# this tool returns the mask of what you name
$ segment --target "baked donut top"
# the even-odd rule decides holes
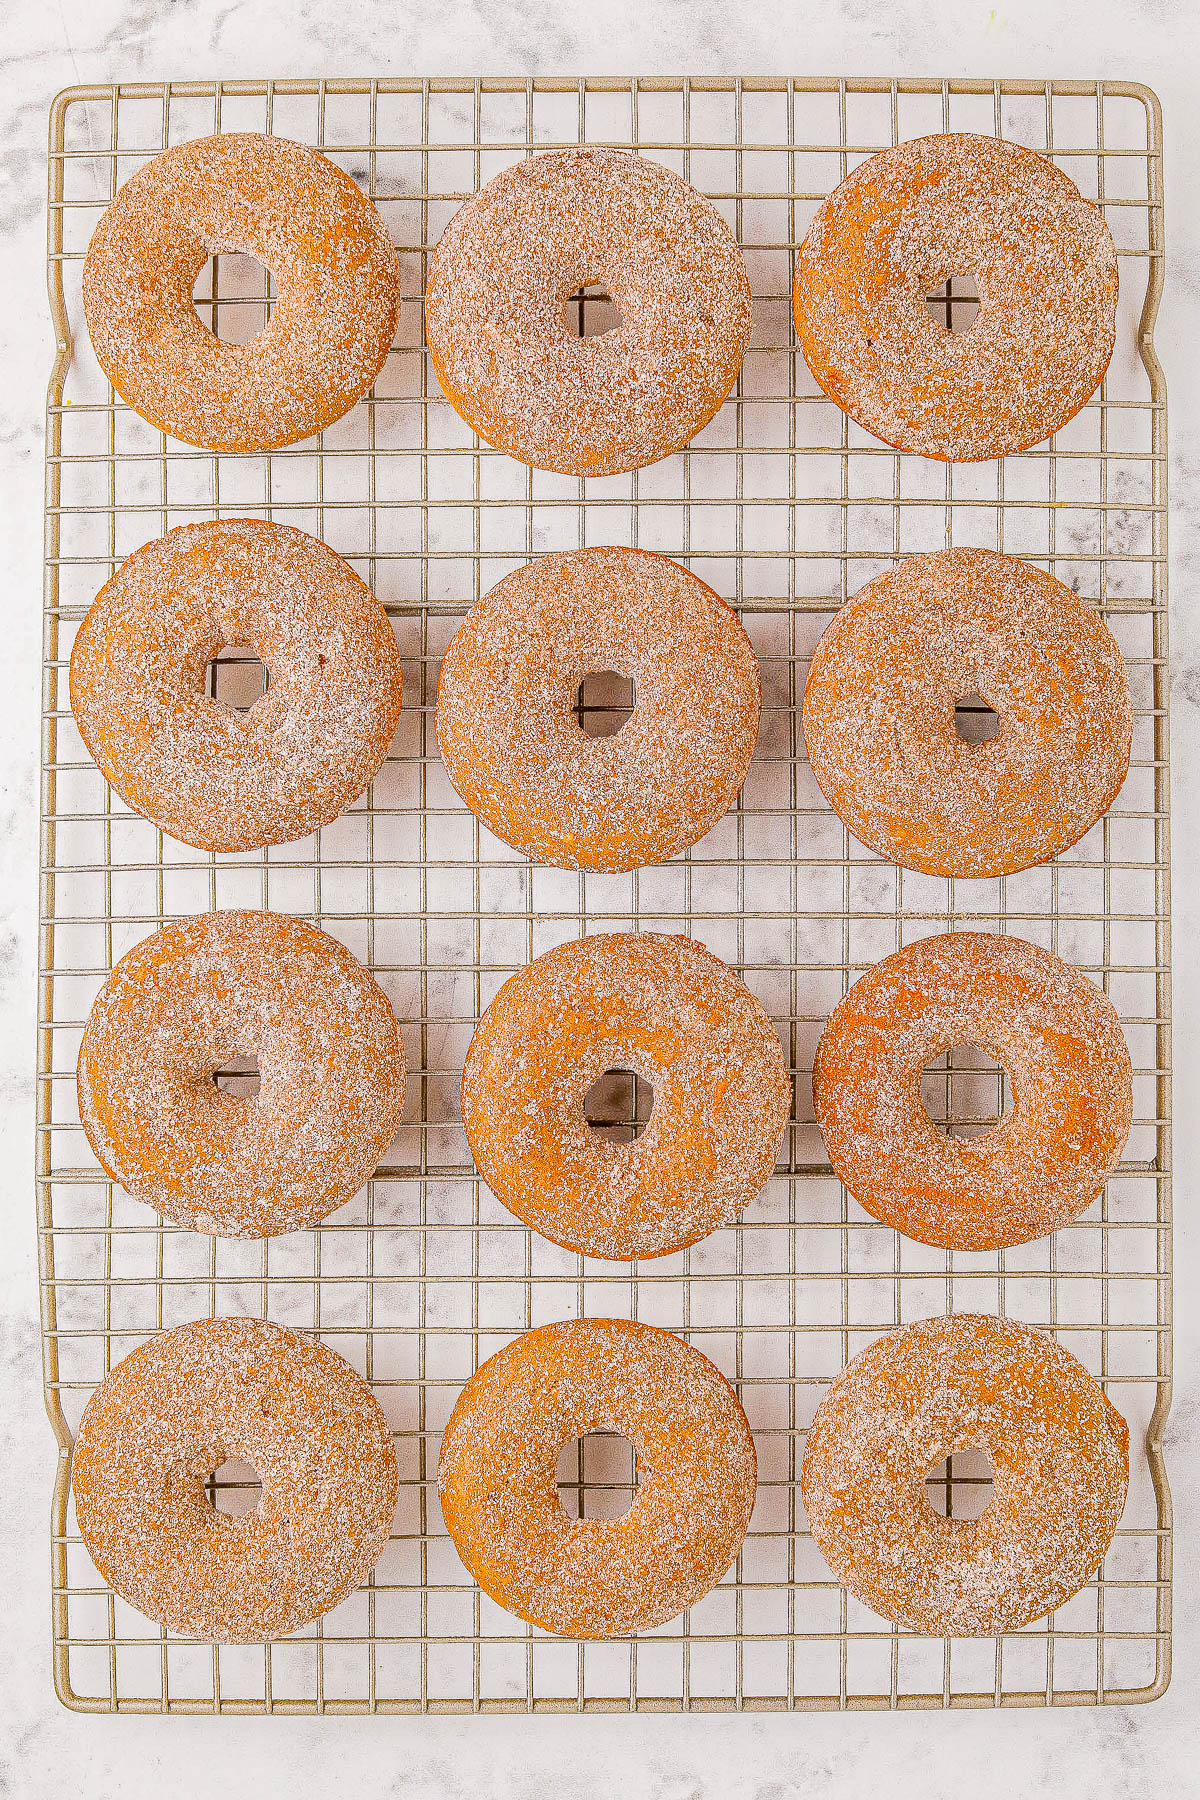
[[[156,1334],[118,1363],[88,1401],[75,1441],[71,1481],[80,1530],[98,1568],[126,1601],[175,1632],[222,1642],[270,1639],[295,1630],[346,1597],[370,1573],[392,1529],[398,1482],[396,1456],[387,1420],[368,1386],[350,1364],[318,1340],[256,1317],[202,1320]],[[229,1459],[250,1462],[262,1485],[255,1511],[239,1518],[213,1508],[204,1489],[205,1479]]]
[[[737,1396],[718,1368],[697,1350],[669,1332],[630,1320],[587,1318],[545,1325],[516,1338],[477,1370],[460,1393],[442,1440],[437,1483],[446,1524],[474,1576],[495,1601],[552,1632],[595,1639],[648,1630],[678,1615],[721,1579],[745,1537],[755,1499],[757,1462],[751,1430]],[[629,1512],[615,1520],[569,1519],[554,1484],[558,1452],[574,1437],[611,1429],[627,1437],[637,1454],[638,1489]]]
[[[84,264],[83,303],[93,346],[105,372],[126,401],[162,430],[191,444],[234,451],[265,450],[306,437],[342,415],[370,385],[391,345],[400,306],[397,256],[381,216],[357,184],[328,158],[300,143],[255,133],[229,133],[173,145],[126,180],[95,229]],[[237,344],[218,339],[200,319],[192,299],[195,278],[211,254],[244,253],[267,265],[278,293],[269,324],[250,343]]]
[[[387,997],[351,952],[329,934],[299,920],[259,910],[210,912],[166,926],[127,952],[115,966],[91,1009],[77,1067],[80,1116],[89,1140],[105,1170],[130,1193],[188,1228],[224,1236],[259,1237],[311,1227],[353,1196],[374,1171],[398,1127],[405,1094],[405,1060],[401,1034]],[[230,1058],[257,1057],[261,1078],[258,1096],[240,1096],[220,1089],[213,1076]]]
[[[793,294],[795,321],[808,365],[825,392],[857,422],[889,444],[943,460],[976,460],[1000,456],[1042,442],[1075,414],[1099,384],[1114,349],[1118,276],[1115,246],[1102,214],[1048,158],[1013,142],[970,134],[943,134],[900,144],[860,164],[822,204],[798,253]],[[973,275],[980,299],[978,317],[966,333],[953,334],[931,316],[925,300],[950,276]]]
[[[668,1254],[735,1220],[772,1174],[790,1110],[791,1086],[785,1055],[769,1016],[743,982],[703,946],[684,937],[643,932],[602,933],[549,950],[506,982],[486,1012],[472,1040],[461,1081],[463,1119],[479,1170],[502,1201],[545,1236],[588,1255],[626,1260]],[[632,1069],[653,1087],[653,1107],[644,1131],[632,1144],[617,1144],[590,1128],[583,1105],[588,1089],[607,1069]]]
[[[917,1632],[977,1636],[1012,1630],[1048,1612],[1078,1591],[1096,1570],[1119,1522],[1128,1483],[1128,1426],[1089,1371],[1047,1333],[1010,1319],[975,1313],[921,1320],[878,1339],[848,1364],[822,1401],[809,1433],[801,1487],[814,1538],[840,1578],[873,1609]],[[985,1451],[994,1468],[994,1497],[978,1520],[939,1518],[925,1495],[925,1476],[945,1458],[970,1447]]]
[[[665,861],[698,841],[725,812],[745,782],[759,728],[761,679],[752,645],[735,612],[699,578],[664,556],[623,547],[599,547],[544,556],[508,575],[473,607],[449,644],[439,675],[436,731],[447,774],[467,805],[509,842],[535,859],[559,866],[622,870]],[[634,681],[634,711],[619,731],[606,738],[585,735],[574,714],[576,695],[585,675],[607,671]]]
[[[296,839],[333,819],[366,788],[384,759],[400,713],[403,682],[400,652],[384,608],[348,564],[324,543],[298,530],[253,518],[181,526],[131,555],[99,594],[76,634],[70,668],[71,705],[84,739],[108,780],[131,806],[183,842],[205,849],[233,852]],[[244,714],[235,711],[204,691],[208,664],[227,646],[245,646],[260,658],[270,679],[266,690]]]
[[[434,369],[453,404],[485,439],[534,466],[580,475],[620,473],[658,460],[685,442],[711,417],[734,383],[749,340],[752,302],[742,252],[714,204],[664,166],[622,150],[579,148],[540,154],[506,168],[468,201],[447,227],[432,256],[426,295],[426,332]],[[565,303],[579,288],[603,284],[623,315],[624,325],[597,337],[580,340],[567,329]]]
[[[814,1106],[831,1161],[851,1192],[878,1218],[923,1242],[967,1250],[993,1249],[1030,1241],[1076,1218],[1094,1200],[1117,1165],[1129,1134],[1133,1102],[1131,1061],[1118,1013],[1103,989],[1049,951],[1018,937],[966,930],[920,938],[877,963],[853,985],[831,1015],[813,1061]],[[994,1128],[977,1137],[954,1136],[934,1123],[922,1100],[921,1074],[937,1057],[959,1045],[979,1045],[1004,1066],[1012,1082],[1012,1107]]]
[[[1129,766],[1133,706],[1120,648],[1100,614],[1053,577],[1020,559],[979,548],[957,548],[909,558],[871,581],[839,609],[814,652],[803,699],[803,731],[814,777],[854,835],[887,859],[927,873],[974,878],[1011,873],[1048,860],[1079,840],[1114,802]],[[967,743],[956,729],[956,702],[976,694],[998,715],[998,735],[983,743]]]

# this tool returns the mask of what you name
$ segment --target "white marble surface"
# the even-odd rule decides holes
[[[567,0],[431,0],[390,6],[347,0],[9,0],[0,31],[0,254],[0,489],[9,671],[0,725],[0,1115],[9,1225],[0,1277],[1,1597],[7,1619],[5,1704],[0,1708],[0,1795],[133,1799],[157,1794],[315,1794],[347,1786],[359,1796],[507,1797],[652,1795],[662,1800],[785,1800],[789,1796],[1083,1795],[1124,1800],[1195,1793],[1200,1743],[1194,1692],[1200,1648],[1195,1537],[1200,1525],[1200,1336],[1193,1311],[1200,1281],[1191,1174],[1200,1149],[1194,1014],[1200,858],[1195,826],[1200,757],[1200,644],[1192,592],[1200,566],[1200,358],[1200,173],[1195,116],[1200,61],[1200,15],[1192,0],[893,0],[840,0],[786,8],[755,0],[607,0],[586,10]],[[240,1720],[74,1717],[59,1709],[50,1685],[47,1521],[54,1456],[41,1402],[32,1188],[37,752],[42,406],[52,347],[42,277],[45,112],[52,94],[72,81],[193,76],[454,72],[753,72],[1141,77],[1164,99],[1167,157],[1168,288],[1157,340],[1171,391],[1175,811],[1178,1394],[1167,1449],[1177,1511],[1176,1670],[1172,1692],[1152,1708],[1057,1713],[760,1717]]]

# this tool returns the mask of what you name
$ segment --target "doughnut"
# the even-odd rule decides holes
[[[912,557],[869,583],[838,611],[814,652],[803,701],[803,730],[813,775],[838,815],[856,837],[886,859],[929,874],[975,878],[1009,874],[1047,861],[1078,841],[1113,803],[1129,768],[1133,708],[1121,651],[1103,620],[1061,583],[1021,560],[983,549],[954,549]],[[968,744],[955,729],[955,702],[977,693],[999,717],[999,733],[988,742]]]
[[[786,1059],[769,1016],[742,982],[708,950],[684,937],[644,933],[601,935],[568,943],[544,954],[505,983],[487,1010],[470,1044],[462,1079],[462,1116],[473,1155],[483,1179],[505,1206],[544,1237],[584,1254],[621,1260],[665,1255],[733,1222],[771,1176],[790,1111],[791,1087]],[[654,1087],[653,1109],[642,1133],[631,1144],[616,1143],[589,1128],[582,1102],[594,1080],[612,1067],[631,1070]]]
[[[503,170],[467,201],[447,226],[431,257],[425,301],[426,339],[435,373],[450,404],[483,439],[524,463],[574,476],[627,472],[665,457],[689,441],[715,414],[737,379],[751,332],[751,295],[741,248],[714,204],[663,165],[613,148],[574,148],[532,156]],[[623,315],[619,328],[582,340],[568,329],[566,303],[577,290],[601,284]]]
[[[438,683],[436,734],[448,779],[469,808],[497,835],[534,860],[565,867],[623,871],[665,861],[693,845],[715,825],[741,791],[755,747],[761,707],[761,681],[755,652],[735,613],[697,577],[661,555],[614,546],[547,555],[511,573],[474,605],[448,645]],[[634,680],[634,712],[613,737],[586,736],[574,716],[575,697],[585,675],[608,671]]]
[[[730,1384],[709,1360],[677,1337],[653,1327],[621,1319],[578,1319],[547,1325],[518,1337],[476,1371],[460,1394],[443,1438],[437,1484],[446,1527],[473,1578],[499,1606],[548,1631],[579,1638],[615,1637],[650,1629],[676,1617],[713,1588],[735,1559],[748,1528],[756,1491],[756,1453],[745,1414]],[[620,1520],[569,1519],[556,1493],[556,1462],[563,1445],[602,1428],[628,1437],[637,1456],[638,1487],[632,1506]]]
[[[72,1454],[72,1487],[79,1531],[102,1577],[133,1607],[176,1633],[223,1642],[271,1639],[291,1633],[342,1601],[366,1579],[389,1539],[398,1491],[397,1458],[386,1418],[365,1382],[343,1358],[312,1337],[252,1317],[197,1321],[154,1336],[118,1363],[92,1395],[82,1417]],[[251,1463],[262,1486],[254,1512],[239,1517],[216,1510],[205,1491],[205,1480],[230,1459]]]
[[[295,529],[243,518],[184,526],[134,552],[102,589],[75,636],[70,669],[71,703],[82,737],[111,786],[126,803],[176,839],[205,850],[245,851],[296,839],[331,821],[367,788],[385,758],[402,706],[402,665],[394,634],[382,606],[350,567],[325,544]],[[205,694],[207,667],[223,648],[241,645],[255,652],[269,673],[268,689],[243,715]]]
[[[918,940],[885,959],[854,984],[834,1011],[818,1045],[813,1072],[814,1108],[832,1166],[850,1192],[870,1214],[918,1242],[961,1250],[990,1250],[1030,1242],[1077,1218],[1099,1194],[1125,1146],[1132,1119],[1132,1065],[1117,1013],[1102,990],[1059,958],[1026,941],[979,932],[957,932]],[[977,1138],[954,1137],[933,1123],[921,1098],[921,1072],[946,1051],[963,1044],[978,1045],[1004,1066],[1011,1083],[1012,1108],[993,1130]]]
[[[354,181],[323,155],[284,138],[233,132],[172,146],[124,182],[92,235],[83,269],[83,308],[93,348],[105,374],[125,402],[166,435],[212,450],[264,451],[307,438],[341,417],[370,388],[391,346],[400,310],[397,255],[381,216]],[[221,341],[201,322],[192,299],[195,279],[211,255],[248,254],[269,269],[278,293],[268,325],[247,345]]]
[[[298,920],[259,911],[217,911],[168,925],[130,950],[115,966],[90,1011],[78,1061],[78,1111],[90,1144],[107,1174],[134,1197],[183,1226],[222,1237],[262,1237],[312,1226],[350,1199],[373,1173],[398,1128],[405,1092],[405,1059],[400,1032],[387,998],[366,969],[335,938]],[[258,1097],[240,1096],[217,1087],[213,1074],[234,1057],[257,1057],[260,1074]]]
[[[947,462],[996,458],[1043,442],[1075,416],[1101,382],[1114,346],[1118,275],[1115,245],[1100,210],[1049,159],[1016,143],[974,134],[945,134],[899,144],[858,165],[822,204],[798,252],[793,291],[794,319],[806,362],[820,388],[854,421],[885,443]],[[932,317],[925,301],[948,277],[973,276],[979,295],[978,315],[968,332],[953,334]]]
[[[1043,1331],[1004,1317],[964,1314],[922,1320],[878,1339],[848,1364],[820,1404],[808,1434],[800,1487],[813,1538],[838,1579],[864,1604],[897,1624],[931,1635],[988,1636],[1013,1631],[1062,1605],[1091,1579],[1110,1545],[1124,1506],[1129,1474],[1128,1425],[1084,1366]],[[969,1447],[984,1451],[993,1466],[993,1498],[976,1520],[939,1517],[925,1495],[925,1477],[941,1461]]]

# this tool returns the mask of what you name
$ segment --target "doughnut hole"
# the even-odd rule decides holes
[[[212,1074],[213,1084],[223,1093],[240,1099],[256,1099],[260,1091],[261,1077],[259,1062],[254,1054],[229,1057]]]
[[[636,690],[634,680],[611,671],[600,671],[587,673],[577,688],[573,710],[580,729],[589,738],[607,738],[617,734],[632,715],[636,702]]]
[[[650,1082],[632,1070],[614,1067],[603,1072],[591,1085],[584,1096],[584,1112],[589,1128],[616,1144],[631,1144],[641,1135],[649,1121],[654,1102],[654,1091]]]
[[[559,1452],[556,1469],[556,1483],[560,1505],[571,1520],[613,1521],[624,1517],[632,1506],[638,1487],[637,1460],[633,1443],[621,1433],[610,1430],[597,1430],[568,1441]]]
[[[202,322],[221,342],[231,345],[245,345],[254,341],[267,327],[277,295],[274,280],[269,270],[253,256],[235,252],[212,255],[200,269],[193,286],[193,303]]]
[[[951,1047],[925,1067],[921,1079],[921,1098],[930,1119],[951,1137],[971,1139],[983,1137],[996,1129],[1011,1109],[1010,1081],[1006,1069],[977,1044],[959,1044]]]
[[[258,1508],[262,1490],[258,1473],[250,1463],[238,1458],[226,1458],[209,1476],[205,1484],[205,1490],[210,1504],[215,1511],[236,1518],[249,1516]]]
[[[999,734],[1001,722],[999,716],[978,692],[972,692],[956,699],[954,716],[956,733],[961,740],[970,745],[975,746],[992,740]]]
[[[991,1461],[982,1449],[972,1446],[962,1449],[932,1465],[925,1475],[925,1497],[933,1512],[941,1518],[959,1520],[978,1520],[985,1511],[994,1495],[994,1471]]]
[[[580,339],[599,337],[624,328],[626,321],[618,305],[609,295],[603,283],[590,282],[584,285],[568,296],[564,304],[564,318],[568,334]]]
[[[950,335],[963,335],[973,327],[978,318],[981,304],[979,292],[973,276],[967,272],[949,276],[925,297],[927,309],[934,324]]]
[[[207,682],[209,698],[237,713],[246,714],[266,691],[269,684],[269,670],[248,646],[225,645],[208,665]]]

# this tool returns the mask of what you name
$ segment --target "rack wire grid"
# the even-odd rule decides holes
[[[1151,336],[1163,276],[1162,139],[1156,97],[1133,83],[811,80],[453,79],[140,84],[69,89],[54,104],[50,133],[49,284],[59,343],[48,408],[38,1180],[46,1391],[60,1455],[52,1524],[54,1664],[59,1695],[75,1709],[200,1712],[885,1708],[1129,1703],[1160,1695],[1169,1677],[1170,1500],[1160,1449],[1169,1380],[1169,967],[1165,388]],[[172,841],[121,805],[91,762],[71,719],[65,675],[74,632],[95,593],[127,554],[181,522],[248,513],[308,529],[349,559],[387,606],[406,661],[406,706],[390,756],[365,798],[312,838],[249,855],[207,856]],[[799,713],[808,655],[839,604],[897,558],[957,543],[1005,548],[1051,571],[1102,612],[1123,648],[1136,705],[1132,770],[1110,815],[1052,864],[999,880],[942,880],[896,869],[855,843],[822,799],[804,759]],[[366,1190],[317,1229],[246,1244],[175,1230],[104,1179],[78,1123],[74,1063],[90,1003],[119,955],[166,921],[207,908],[247,905],[303,915],[344,941],[377,975],[402,1021],[412,1081],[402,1131]],[[774,1017],[795,1072],[796,1106],[776,1174],[742,1221],[682,1253],[629,1266],[578,1257],[527,1232],[476,1178],[457,1111],[458,1076],[475,1022],[503,981],[540,952],[583,933],[641,928],[693,934],[740,972]],[[1005,134],[1049,154],[1104,210],[1119,249],[1121,288],[1117,350],[1100,392],[1049,444],[995,463],[950,466],[892,452],[848,421],[813,384],[794,342],[789,301],[792,256],[821,200],[861,159],[899,140],[946,129]],[[428,252],[461,202],[514,158],[578,141],[633,146],[710,194],[744,244],[755,300],[754,336],[734,395],[684,451],[634,474],[583,480],[528,469],[480,443],[441,396],[422,346],[422,299]],[[432,727],[439,657],[465,610],[503,575],[543,550],[632,543],[677,557],[738,607],[763,665],[764,709],[758,751],[739,803],[693,851],[667,865],[618,876],[531,866],[474,820],[446,783]],[[392,1424],[403,1479],[393,1538],[365,1588],[286,1642],[219,1648],[173,1638],[127,1606],[96,1574],[76,1529],[69,1489],[71,1435],[93,1386],[147,1335],[199,1316],[244,1311],[318,1333],[368,1377]],[[808,1533],[797,1486],[807,1425],[827,1386],[856,1351],[897,1324],[949,1309],[996,1310],[1049,1329],[1098,1376],[1133,1428],[1129,1505],[1098,1578],[1052,1616],[997,1640],[933,1640],[890,1626],[834,1581]],[[528,1628],[478,1592],[444,1531],[434,1485],[441,1427],[471,1370],[522,1329],[571,1315],[629,1315],[671,1329],[706,1351],[735,1383],[756,1434],[761,1480],[751,1530],[734,1568],[689,1614],[634,1640],[574,1643]],[[866,1215],[831,1174],[811,1110],[812,1053],[826,1016],[852,981],[901,943],[961,926],[1016,933],[1061,954],[1102,984],[1120,1012],[1135,1066],[1135,1122],[1122,1164],[1090,1211],[1048,1239],[998,1253],[952,1254],[907,1241]],[[80,338],[80,263],[94,224],[122,181],[168,143],[231,129],[276,132],[319,146],[371,193],[398,245],[404,296],[397,339],[371,395],[317,439],[267,455],[212,455],[166,439],[119,402]],[[623,1508],[633,1478],[626,1444],[590,1440],[563,1464],[563,1502],[590,1515]],[[221,255],[197,303],[224,336],[259,330],[271,295],[261,268]],[[1004,1104],[985,1059],[953,1054],[925,1088],[934,1113],[960,1128]],[[987,1464],[966,1456],[929,1477],[942,1511],[977,1513],[987,1494]],[[594,1117],[634,1130],[629,1084],[616,1075]],[[253,1471],[224,1469],[211,1488],[218,1505],[244,1508]],[[262,671],[216,671],[222,696],[246,705]],[[942,323],[961,324],[963,281],[930,300]],[[629,697],[602,690],[582,699],[611,728]],[[607,323],[604,297],[589,289],[577,302],[581,331]]]

